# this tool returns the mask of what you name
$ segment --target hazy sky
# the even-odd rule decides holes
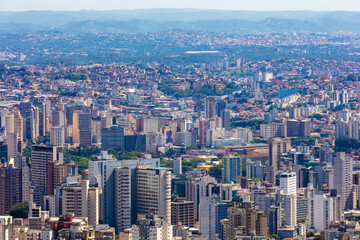
[[[43,10],[79,10],[83,9],[98,10],[128,9],[161,8],[189,8],[212,9],[246,10],[343,10],[360,11],[360,0],[0,0],[0,10],[5,11]]]

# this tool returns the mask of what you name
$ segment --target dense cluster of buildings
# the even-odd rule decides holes
[[[359,121],[360,85],[348,69],[355,63],[349,63],[343,69],[337,62],[328,62],[339,67],[336,77],[329,76],[316,59],[278,60],[248,64],[240,56],[233,64],[226,57],[221,65],[217,63],[184,66],[103,64],[69,67],[48,66],[42,70],[32,65],[22,69],[4,66],[0,77],[0,239],[115,239],[116,235],[122,240],[139,239],[214,240],[223,239],[312,239],[324,237],[328,239],[348,239],[360,235],[359,216],[360,197],[359,188],[360,167],[357,146],[340,146],[341,141],[351,138],[356,143],[360,138]],[[21,202],[29,212],[26,216],[13,214]],[[307,41],[301,35],[297,41]]]

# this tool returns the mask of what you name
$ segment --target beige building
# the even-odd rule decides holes
[[[171,173],[168,169],[164,168],[151,168],[148,166],[139,166],[137,172],[137,204],[138,214],[147,214],[154,213],[158,215],[166,218],[168,222],[171,222]]]
[[[100,191],[99,188],[93,187],[89,187],[89,181],[84,179],[81,183],[71,184],[66,185],[62,187],[62,204],[63,214],[72,213],[77,217],[88,217],[89,225],[94,226],[99,223],[99,203],[100,205],[99,196]]]

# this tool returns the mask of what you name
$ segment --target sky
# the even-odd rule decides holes
[[[263,10],[267,11],[282,10],[314,10],[318,11],[325,10],[339,10],[360,11],[360,0],[0,0],[0,11],[16,11],[39,10],[68,10],[72,11],[77,10],[106,10],[129,9],[163,8],[187,8],[210,9],[241,10]]]

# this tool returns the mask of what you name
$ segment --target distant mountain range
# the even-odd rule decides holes
[[[236,11],[214,10],[182,9],[146,9],[142,10],[85,11],[37,11],[15,12],[0,12],[0,33],[24,33],[44,31],[46,32],[81,33],[108,32],[123,32],[127,33],[150,32],[162,31],[172,29],[200,30],[204,31],[234,33],[240,34],[261,33],[290,33],[294,32],[321,33],[360,33],[360,12],[355,12],[337,11],[333,12],[313,11],[280,11],[276,12],[256,11]]]

